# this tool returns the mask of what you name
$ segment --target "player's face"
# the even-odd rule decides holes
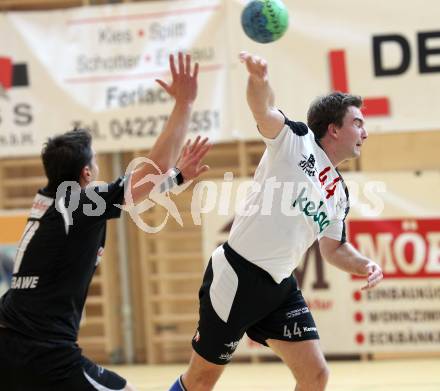
[[[368,134],[364,127],[364,118],[360,109],[354,106],[350,106],[347,111],[343,119],[343,125],[339,130],[341,135],[339,143],[343,156],[344,154],[346,159],[358,158],[360,156],[363,143],[367,138]]]

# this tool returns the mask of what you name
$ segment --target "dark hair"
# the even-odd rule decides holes
[[[48,183],[47,190],[52,193],[55,193],[59,185],[65,181],[79,181],[80,175],[82,170],[86,165],[90,165],[93,157],[91,145],[92,139],[90,132],[84,129],[76,129],[48,139],[43,148],[41,155],[46,175],[48,179]]]
[[[315,136],[318,140],[325,136],[329,125],[333,123],[340,128],[343,123],[343,119],[349,106],[354,106],[360,109],[362,107],[363,101],[361,97],[354,95],[338,92],[334,92],[330,94],[316,98],[309,107],[307,118],[308,127],[314,132]]]

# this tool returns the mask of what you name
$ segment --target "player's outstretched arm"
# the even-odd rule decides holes
[[[319,242],[320,250],[323,258],[336,267],[349,273],[366,277],[367,283],[360,289],[370,289],[376,286],[383,278],[383,274],[379,265],[361,254],[350,244],[346,242],[342,244],[339,241],[324,237]]]
[[[268,74],[268,66],[266,60],[246,52],[241,52],[239,56],[240,60],[245,64],[249,74],[247,88],[247,98],[248,104],[258,125],[259,130],[264,137],[274,139],[280,132],[284,125],[284,116],[276,109],[275,104],[274,93],[269,83]]]
[[[192,143],[189,139],[181,151],[179,158],[174,168],[161,175],[156,172],[152,173],[150,172],[143,176],[138,174],[148,171],[142,168],[133,172],[129,181],[130,195],[126,190],[125,197],[125,205],[132,206],[144,200],[147,196],[151,195],[151,191],[157,191],[160,193],[166,192],[177,186],[196,178],[209,169],[209,166],[200,164],[212,145],[208,143],[208,138],[201,139],[199,135]]]
[[[152,148],[148,156],[160,169],[164,173],[168,171],[176,162],[182,149],[183,142],[186,136],[192,111],[193,104],[197,95],[197,91],[198,63],[192,64],[190,55],[184,55],[179,52],[176,66],[175,56],[170,55],[169,62],[172,79],[170,84],[158,79],[156,81],[169,95],[175,99],[175,103],[170,116],[162,132],[159,136]],[[157,175],[158,173],[152,165],[146,164],[134,173],[131,182],[133,199],[135,203],[146,197],[154,186],[152,182],[146,181],[135,189],[136,183],[140,183],[142,179],[148,175]]]

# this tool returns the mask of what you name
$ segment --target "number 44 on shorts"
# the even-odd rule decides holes
[[[289,329],[290,328],[286,325],[284,325],[284,330],[283,334],[284,336],[290,338],[288,339],[292,339],[292,335],[295,336],[302,337],[302,333],[300,327],[299,328],[296,321],[293,326],[293,330]]]

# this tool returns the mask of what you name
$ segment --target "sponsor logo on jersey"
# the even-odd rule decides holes
[[[27,276],[19,277],[13,276],[11,282],[11,289],[35,289],[37,286],[39,281],[39,277],[37,276]]]
[[[224,353],[219,356],[220,361],[221,360],[230,361],[232,357],[232,354],[230,353]]]
[[[307,216],[311,218],[314,222],[318,224],[320,232],[321,234],[326,227],[330,225],[330,221],[327,214],[323,211],[320,211],[325,202],[321,200],[318,205],[313,201],[307,199],[306,192],[306,188],[302,188],[301,192],[295,201],[294,201],[292,206],[295,207],[298,205],[299,210]]]
[[[234,341],[236,342],[231,342],[227,344],[224,344],[225,346],[229,348],[232,352],[235,351],[239,343],[239,341]]]
[[[306,155],[302,155],[304,159],[299,162],[299,166],[307,175],[311,177],[316,175],[315,174],[316,170],[315,165],[316,160],[313,154],[309,154],[311,155],[307,158],[307,156]]]
[[[307,307],[304,307],[290,311],[286,313],[286,318],[289,319],[305,314],[310,312],[309,308]]]
[[[346,197],[340,197],[336,205],[336,209],[341,210],[345,210],[348,206],[348,201]]]
[[[34,198],[29,218],[40,219],[41,219],[51,205],[53,204],[54,200],[51,198],[44,196],[40,194],[37,194]]]

